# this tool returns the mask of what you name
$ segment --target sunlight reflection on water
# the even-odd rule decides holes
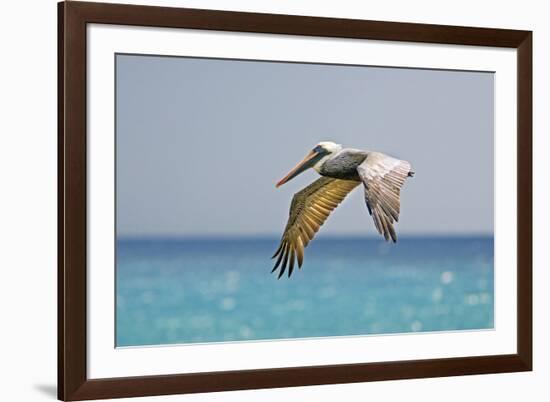
[[[469,238],[404,238],[396,245],[388,245],[377,239],[354,238],[317,240],[308,248],[303,269],[295,271],[292,278],[277,279],[270,274],[271,254],[276,239],[196,240],[119,240],[117,254],[117,342],[119,346],[286,338],[493,328],[493,240],[488,237]]]

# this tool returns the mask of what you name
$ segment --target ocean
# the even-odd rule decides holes
[[[389,244],[377,238],[353,237],[318,237],[306,249],[303,268],[295,270],[291,278],[284,276],[280,279],[270,272],[274,261],[269,259],[278,245],[279,238],[122,238],[117,239],[116,302],[116,342],[119,347],[130,346],[300,338],[402,333],[425,331],[450,331],[494,328],[494,297],[493,238],[481,236],[461,237],[402,237],[397,244]]]

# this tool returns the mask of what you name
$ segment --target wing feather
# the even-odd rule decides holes
[[[372,217],[376,228],[381,235],[387,240],[397,241],[397,236],[393,224],[399,220],[400,208],[400,194],[401,188],[408,176],[413,176],[414,173],[409,162],[403,160],[399,160],[384,154],[376,152],[370,152],[364,162],[360,164],[357,169],[358,173],[362,180],[365,188],[365,199],[369,213]]]
[[[290,207],[289,218],[278,248],[272,258],[277,258],[273,272],[280,268],[278,278],[282,277],[288,266],[288,277],[292,275],[296,261],[299,269],[303,266],[304,250],[331,213],[360,182],[353,180],[345,180],[322,177],[295,194]]]

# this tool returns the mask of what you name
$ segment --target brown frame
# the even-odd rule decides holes
[[[62,400],[76,400],[296,386],[505,372],[532,371],[532,31],[525,31],[326,18],[112,4],[71,2],[58,3],[58,398]],[[517,49],[517,118],[518,163],[517,224],[518,231],[517,300],[517,354],[357,364],[329,365],[321,366],[118,378],[88,379],[86,372],[86,255],[86,210],[86,27],[87,23],[94,23],[301,35],[500,47]]]

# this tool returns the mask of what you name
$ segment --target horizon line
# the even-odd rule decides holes
[[[254,239],[267,239],[280,238],[281,234],[204,234],[196,235],[156,234],[122,234],[115,236],[117,240],[137,240],[141,239],[170,240],[203,240]],[[484,232],[466,232],[462,233],[406,233],[399,235],[399,239],[416,238],[451,238],[486,237],[494,237],[494,233]],[[382,238],[376,234],[352,234],[329,234],[325,235],[321,234],[316,236],[316,239],[343,239],[350,238],[377,239]]]

